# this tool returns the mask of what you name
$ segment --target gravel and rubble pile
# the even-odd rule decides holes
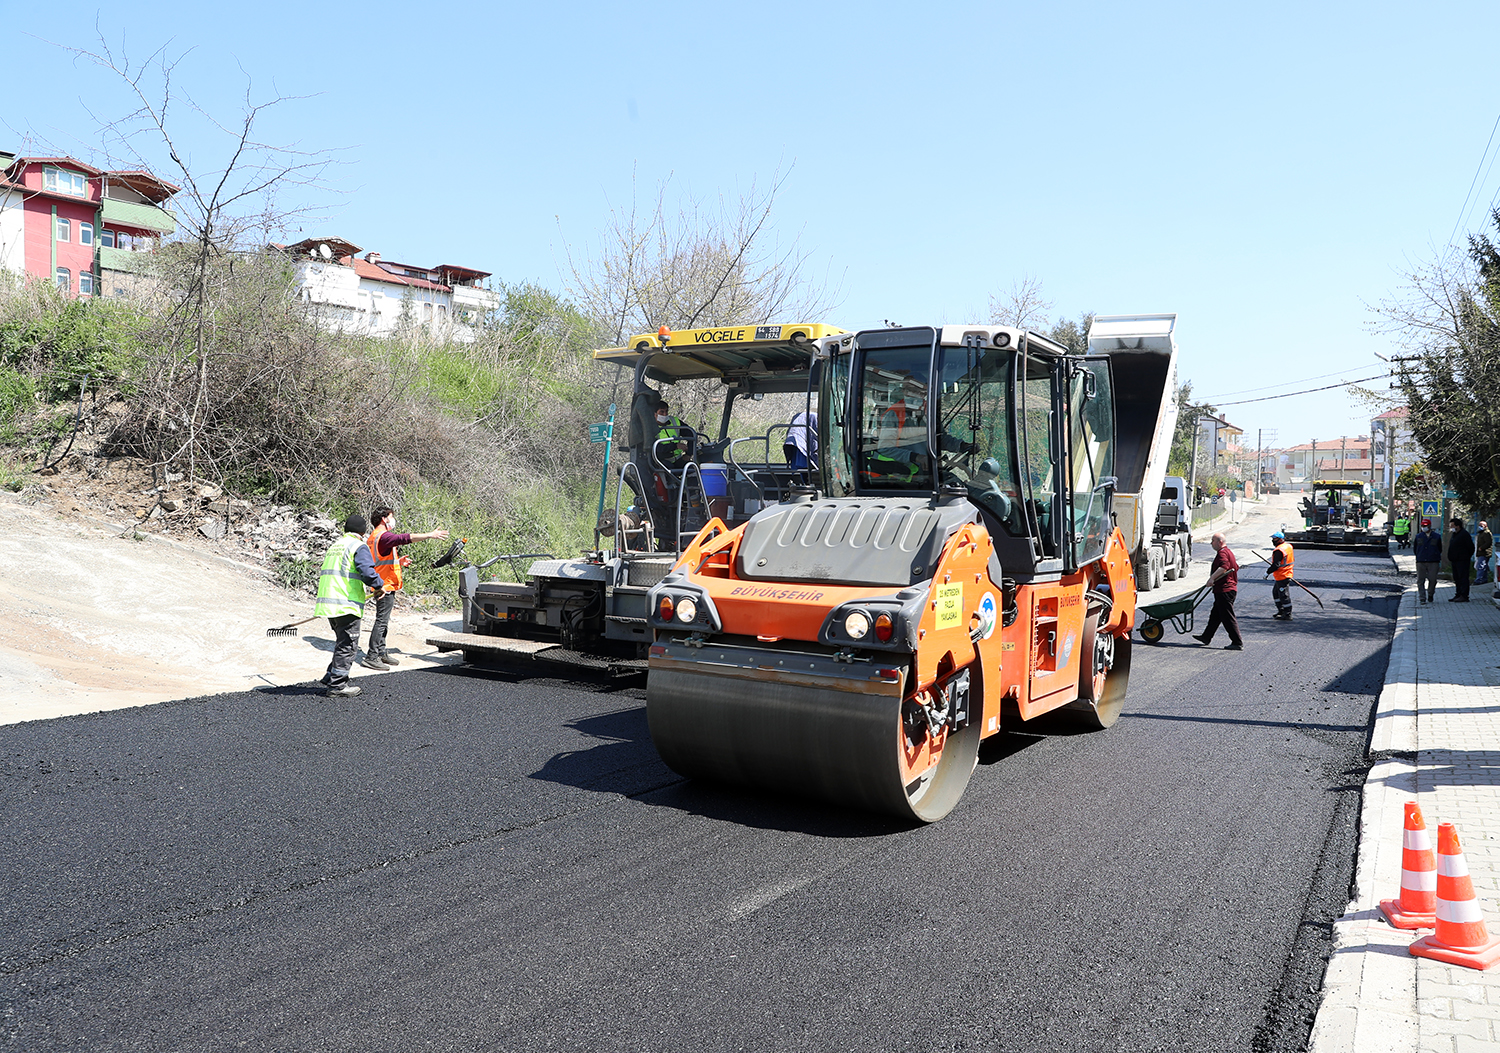
[[[285,573],[287,560],[294,565],[320,560],[328,547],[342,535],[342,525],[322,512],[274,502],[268,498],[238,497],[213,484],[187,480],[182,473],[168,473],[163,484],[157,485],[148,466],[134,458],[73,454],[39,473],[20,491],[24,500],[44,501],[62,515],[89,516],[120,524],[143,535],[155,535],[193,544],[222,556],[264,567],[285,584],[310,592],[315,573]],[[441,597],[405,597],[423,607],[443,602]]]

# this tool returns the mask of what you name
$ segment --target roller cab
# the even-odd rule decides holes
[[[1011,328],[945,326],[849,333],[824,343],[818,396],[820,453],[815,485],[733,527],[716,518],[696,535],[670,573],[649,593],[648,620],[655,639],[649,654],[648,716],[653,738],[665,762],[683,775],[738,783],[931,821],[948,814],[964,793],[982,738],[1058,709],[1095,728],[1113,724],[1123,698],[1136,600],[1129,552],[1110,515],[1114,437],[1109,359],[1072,354],[1039,334]]]

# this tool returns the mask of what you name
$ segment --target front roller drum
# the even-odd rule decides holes
[[[940,820],[958,803],[975,766],[982,729],[977,719],[960,730],[944,724],[933,730],[930,711],[903,697],[907,672],[881,677],[867,666],[843,666],[844,672],[821,667],[835,665],[808,655],[800,662],[782,653],[767,657],[704,655],[705,659],[652,657],[647,690],[648,724],[661,759],[683,776],[760,788],[790,796],[879,811],[925,822]],[[786,665],[807,665],[808,672],[786,670]]]

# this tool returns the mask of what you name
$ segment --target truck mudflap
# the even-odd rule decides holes
[[[944,685],[908,697],[909,660],[842,661],[836,656],[755,647],[676,641],[656,643],[651,650],[647,698],[648,725],[658,753],[673,770],[687,777],[755,787],[787,795],[883,812],[928,823],[944,817],[960,799],[976,764],[982,725],[976,712],[970,720],[967,672],[951,677]]]

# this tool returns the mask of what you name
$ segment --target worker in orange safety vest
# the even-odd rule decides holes
[[[1271,537],[1274,548],[1271,562],[1266,571],[1273,579],[1272,593],[1277,609],[1273,617],[1280,620],[1291,620],[1293,607],[1290,590],[1294,575],[1294,553],[1292,545],[1286,540],[1283,531],[1277,530]]]
[[[360,662],[363,667],[384,671],[400,664],[386,651],[386,637],[396,592],[402,587],[402,568],[410,563],[410,559],[400,555],[398,546],[412,542],[449,538],[449,531],[441,530],[420,534],[395,533],[392,529],[397,521],[392,508],[382,506],[371,513],[372,530],[368,538],[368,546],[374,559],[375,570],[386,584],[386,591],[377,597],[374,619],[365,656]]]

